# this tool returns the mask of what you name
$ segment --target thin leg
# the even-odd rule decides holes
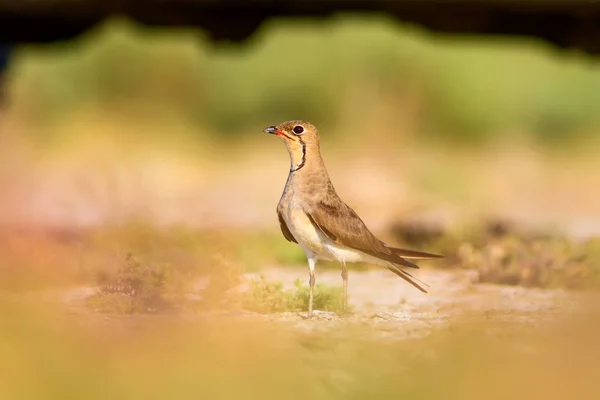
[[[345,261],[343,261],[342,264],[342,271],[341,275],[343,280],[343,312],[346,313],[348,308],[347,290],[348,286],[348,272]]]
[[[311,256],[308,260],[310,276],[309,283],[310,288],[309,295],[308,314],[307,316],[309,319],[312,318],[313,306],[313,300],[315,284],[316,279],[315,276],[315,269],[316,259],[312,257]]]

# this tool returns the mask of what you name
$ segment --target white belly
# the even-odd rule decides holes
[[[361,262],[369,261],[368,256],[361,252],[353,249],[341,247],[335,243],[331,242],[325,245],[327,252],[331,257],[326,259],[333,261],[335,260],[343,263],[348,262],[348,263]]]
[[[342,246],[334,242],[327,237],[317,228],[312,223],[300,205],[291,201],[286,213],[284,213],[284,218],[289,230],[307,255],[309,257],[313,256],[324,260],[354,263],[355,262],[370,262],[378,264],[382,261],[362,253],[362,252]]]

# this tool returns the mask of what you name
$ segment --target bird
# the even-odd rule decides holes
[[[319,133],[316,127],[309,122],[301,120],[292,120],[264,128],[264,132],[280,137],[289,153],[290,161],[290,169],[284,189],[276,209],[281,231],[287,241],[298,244],[306,254],[309,270],[309,297],[307,319],[312,318],[314,290],[316,281],[315,266],[318,260],[341,262],[342,270],[341,275],[343,282],[343,314],[348,310],[348,274],[347,263],[365,262],[386,268],[422,292],[427,293],[423,286],[427,285],[402,268],[420,268],[408,259],[431,259],[444,257],[439,255],[393,247],[377,238],[367,227],[358,214],[339,197],[330,179],[320,151]]]

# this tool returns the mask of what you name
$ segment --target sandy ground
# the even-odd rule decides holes
[[[506,329],[521,328],[536,328],[543,324],[556,322],[562,317],[571,316],[578,312],[582,303],[598,302],[600,295],[582,292],[518,287],[475,283],[476,277],[470,271],[445,271],[424,269],[418,272],[418,277],[430,285],[428,294],[423,294],[384,270],[350,271],[349,282],[349,294],[352,313],[344,316],[329,312],[316,311],[313,320],[307,320],[304,313],[282,313],[265,315],[249,312],[217,312],[162,316],[157,317],[177,321],[210,318],[249,318],[261,323],[279,323],[303,331],[317,333],[327,331],[343,332],[349,327],[365,329],[353,329],[371,337],[375,335],[392,339],[412,339],[426,336],[439,329],[450,329],[453,323],[471,319],[479,321],[506,322]],[[154,316],[117,316],[96,314],[83,307],[83,299],[93,292],[94,288],[84,287],[60,293],[46,294],[47,299],[59,297],[68,311],[74,316],[81,316],[83,320],[107,325],[118,324],[122,327],[134,325],[141,319],[158,318]],[[292,287],[294,280],[308,278],[305,269],[271,267],[261,272],[267,280],[279,280],[287,287]],[[340,273],[332,270],[318,271],[317,281],[329,285],[341,285]],[[255,278],[258,274],[248,274],[248,278]]]
[[[422,280],[429,284],[429,294],[423,294],[384,270],[358,271],[350,271],[349,288],[350,304],[353,309],[352,316],[342,318],[332,313],[318,313],[316,319],[349,323],[376,325],[378,332],[398,338],[426,335],[435,329],[448,327],[454,322],[468,318],[505,321],[532,326],[546,322],[552,322],[564,315],[570,315],[577,310],[578,304],[586,298],[594,295],[567,291],[529,288],[487,284],[475,284],[476,275],[469,271],[445,271],[424,269],[415,274]],[[304,278],[307,271],[276,268],[264,270],[263,274],[267,279],[279,280],[289,286],[297,277]],[[341,278],[338,272],[329,270],[318,273],[316,281],[332,285],[341,285]],[[294,321],[304,328],[311,329],[319,329],[318,323],[303,320],[303,315],[291,314],[281,316],[290,322]]]

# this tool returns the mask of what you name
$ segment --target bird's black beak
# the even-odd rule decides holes
[[[275,134],[279,131],[278,130],[275,126],[269,126],[263,130],[265,131],[263,132],[271,134]]]
[[[274,134],[281,137],[285,138],[289,140],[293,140],[292,138],[282,131],[280,130],[275,126],[270,126],[264,129],[264,131],[265,133]]]

